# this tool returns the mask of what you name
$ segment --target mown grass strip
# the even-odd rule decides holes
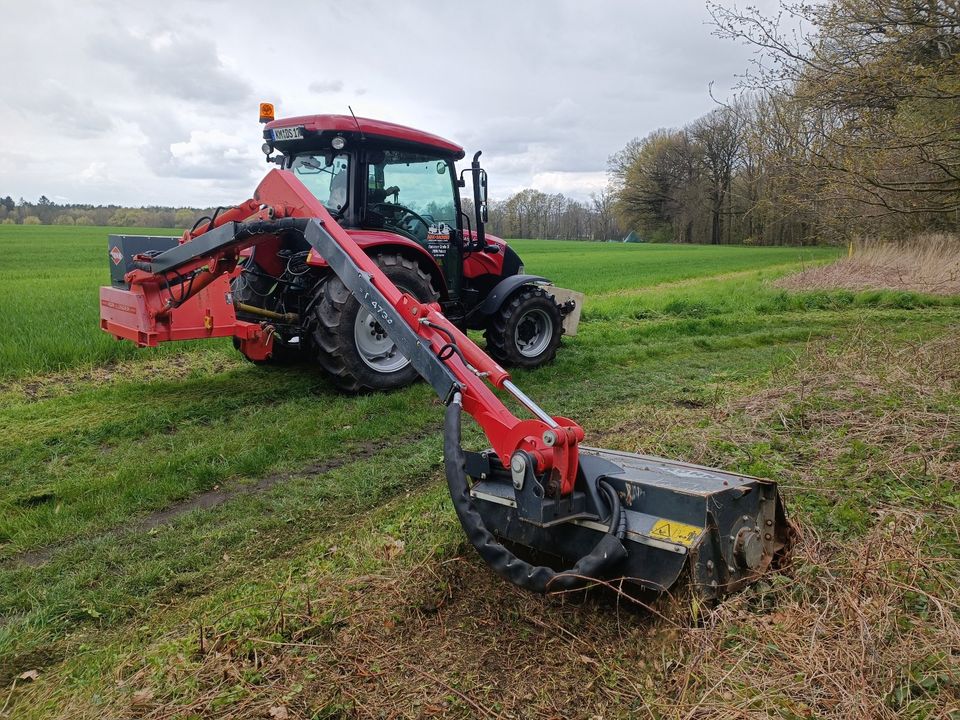
[[[144,612],[145,604],[194,592],[199,578],[217,576],[217,572],[248,574],[244,563],[266,545],[281,549],[347,515],[364,512],[382,499],[404,490],[409,477],[428,477],[439,464],[439,433],[429,432],[422,443],[401,444],[382,456],[351,466],[348,480],[340,480],[347,468],[317,479],[290,479],[261,495],[241,496],[212,511],[192,514],[153,534],[118,533],[81,538],[53,554],[49,562],[39,568],[7,567],[0,570],[1,586],[17,589],[0,597],[2,614],[18,619],[7,626],[0,642],[8,655],[28,659],[32,649],[50,646],[79,623],[114,624]],[[735,343],[723,349],[705,353],[690,347],[671,356],[642,357],[617,368],[616,378],[585,377],[576,385],[555,376],[533,384],[548,405],[560,403],[589,428],[599,409],[628,402],[649,404],[704,403],[715,397],[716,382],[740,382],[761,377],[793,357],[780,337],[766,336],[766,343]],[[435,421],[439,410],[432,405],[431,419]],[[411,453],[424,464],[418,465],[409,459]],[[232,560],[224,565],[221,559],[225,552]],[[354,504],[338,505],[348,497]],[[109,573],[110,588],[103,584]],[[287,518],[278,525],[276,517]]]
[[[75,387],[71,394],[7,406],[0,411],[0,539],[5,540],[0,552],[5,557],[117,525],[129,517],[157,510],[188,497],[237,480],[287,470],[373,442],[424,429],[435,412],[434,400],[424,385],[391,395],[350,398],[340,395],[310,371],[266,371],[242,364],[224,372],[196,372],[179,379]],[[771,329],[757,318],[680,319],[653,323],[591,323],[551,368],[517,377],[553,403],[564,402],[566,384],[578,381],[623,392],[617,383],[620,367],[678,354],[799,341],[851,322],[849,317],[837,316],[828,320]]]

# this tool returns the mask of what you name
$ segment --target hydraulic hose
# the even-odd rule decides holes
[[[272,220],[258,220],[239,224],[235,239],[240,240],[258,235],[267,234],[272,234],[294,230],[302,233],[305,229],[310,219],[290,217]]]
[[[466,475],[465,458],[461,445],[461,420],[462,408],[459,394],[447,407],[445,418],[444,450],[445,468],[449,491],[458,517],[467,537],[483,560],[500,576],[520,587],[538,593],[574,590],[604,576],[607,571],[625,558],[627,552],[621,541],[625,527],[625,521],[616,492],[607,483],[601,483],[601,488],[611,508],[608,530],[590,553],[580,558],[570,570],[558,572],[546,566],[537,566],[521,560],[500,543],[486,527],[471,498]]]

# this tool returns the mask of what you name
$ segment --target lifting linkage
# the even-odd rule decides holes
[[[609,532],[567,572],[557,572],[547,566],[534,566],[516,557],[489,532],[472,501],[467,480],[465,456],[460,444],[461,410],[466,410],[481,426],[500,462],[507,468],[519,457],[531,463],[531,473],[544,478],[549,493],[561,497],[573,493],[579,466],[579,446],[585,431],[575,422],[562,416],[550,416],[511,381],[510,374],[443,316],[437,303],[423,303],[400,291],[330,216],[301,221],[304,239],[322,256],[362,306],[371,312],[401,351],[446,404],[444,450],[446,475],[454,507],[468,537],[483,559],[505,579],[534,592],[569,590],[603,576],[605,571],[627,556],[621,539],[625,530],[618,496],[608,484],[601,488],[610,508]],[[490,386],[507,392],[535,417],[521,421],[506,407]],[[249,232],[271,231],[271,223],[254,223]]]

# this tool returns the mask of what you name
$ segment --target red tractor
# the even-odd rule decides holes
[[[471,168],[473,196],[469,214],[459,192],[467,184],[454,165],[465,156],[462,147],[431,134],[391,123],[345,115],[317,115],[274,120],[272,105],[261,105],[267,161],[293,174],[310,193],[307,203],[278,195],[278,187],[269,174],[255,193],[253,204],[218,210],[211,217],[201,218],[180,241],[195,243],[220,223],[249,215],[261,205],[279,200],[296,207],[292,215],[312,216],[310,200],[323,206],[398,288],[424,302],[439,302],[444,315],[460,329],[483,330],[489,354],[504,365],[531,369],[553,360],[564,331],[575,332],[578,316],[575,294],[555,288],[542,276],[525,274],[522,259],[502,239],[486,234],[487,177],[475,154]],[[351,391],[390,389],[409,384],[418,375],[373,314],[363,309],[320,256],[299,237],[289,235],[268,240],[247,251],[231,278],[231,299],[239,330],[234,336],[235,346],[254,362],[278,364],[316,361],[341,388]],[[114,287],[124,287],[124,276],[135,267],[132,256],[145,250],[166,250],[171,240],[113,236]],[[268,321],[272,343],[269,353],[245,339],[246,323],[261,326]]]
[[[162,252],[138,252],[123,287],[101,287],[101,326],[110,333],[146,346],[173,339],[235,335],[243,352],[256,360],[272,356],[275,334],[270,323],[238,320],[231,309],[229,281],[244,251],[301,240],[327,262],[332,277],[325,281],[344,286],[338,303],[354,302],[378,325],[445,405],[444,462],[452,504],[470,543],[498,575],[532,592],[564,592],[615,576],[659,592],[685,580],[704,598],[713,599],[747,585],[786,557],[793,537],[775,483],[719,470],[658,458],[582,446],[586,433],[573,419],[549,414],[514,384],[509,373],[443,314],[439,302],[422,301],[393,282],[388,272],[396,266],[378,264],[291,171],[273,169],[260,185],[261,202],[252,201],[219,216],[198,237]],[[472,415],[492,445],[481,453],[461,447],[461,412]],[[549,562],[539,566],[514,553],[514,547],[527,547]],[[520,417],[504,404],[501,394],[509,395],[522,411]]]

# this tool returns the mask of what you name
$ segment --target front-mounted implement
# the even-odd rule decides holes
[[[527,458],[517,456],[508,470],[489,453],[465,453],[465,472],[474,480],[468,495],[484,526],[500,537],[538,551],[560,565],[589,553],[601,535],[610,532],[609,503],[597,488],[609,485],[619,498],[620,518],[617,537],[626,550],[623,560],[610,571],[658,592],[672,588],[686,569],[693,589],[702,597],[713,598],[744,586],[762,573],[789,547],[789,531],[776,485],[768,481],[660,458],[581,446],[580,459],[581,480],[567,499],[550,500],[543,482],[536,477]],[[531,577],[530,589],[550,589],[549,583],[543,587]]]

